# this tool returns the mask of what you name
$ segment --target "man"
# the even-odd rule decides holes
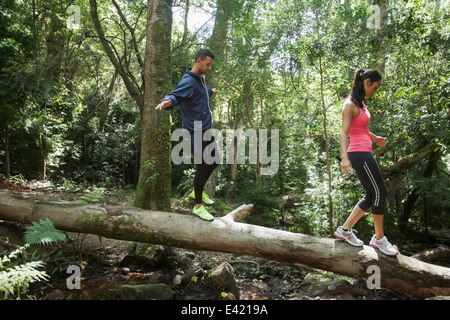
[[[204,76],[209,72],[213,64],[214,56],[208,49],[200,49],[195,56],[195,63],[192,69],[187,71],[174,90],[163,98],[160,103],[155,109],[159,110],[163,109],[170,110],[179,105],[182,118],[182,127],[190,132],[192,145],[195,152],[199,152],[203,153],[208,144],[216,144],[213,138],[209,141],[203,141],[203,133],[212,127],[212,115],[210,105],[210,99],[212,95],[217,93],[218,89],[209,89],[206,85]],[[213,163],[206,163],[202,156],[201,163],[197,164],[194,180],[194,190],[191,194],[191,197],[195,198],[196,205],[193,209],[193,214],[207,221],[212,221],[215,219],[202,204],[212,204],[213,202],[203,190],[208,179],[218,164],[214,161]],[[197,127],[194,128],[194,122],[201,123],[201,129]],[[218,149],[214,147],[213,152]]]

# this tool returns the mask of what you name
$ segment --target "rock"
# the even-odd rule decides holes
[[[185,252],[185,253],[181,255],[179,259],[179,263],[184,266],[190,266],[195,258],[195,254],[191,252]]]
[[[124,266],[121,270],[121,274],[124,275],[128,275],[130,273],[130,269],[125,267]]]
[[[233,293],[229,292],[230,293],[222,293],[222,295],[220,296],[222,296],[224,300],[236,300],[236,298]]]
[[[133,263],[136,259],[137,258],[133,255],[126,255],[121,261],[119,264],[119,267],[127,267],[133,264]]]
[[[64,295],[62,291],[57,289],[44,296],[43,299],[44,300],[62,300],[64,297]]]
[[[208,281],[213,283],[224,289],[229,289],[234,296],[239,300],[239,290],[234,275],[234,271],[231,265],[227,262],[223,262],[223,263],[212,269],[208,278]]]
[[[150,273],[148,278],[147,281],[148,284],[153,284],[162,283],[169,284],[170,280],[171,282],[170,276],[166,273],[162,271],[156,271],[151,273]]]
[[[183,278],[183,276],[179,274],[175,276],[173,280],[173,285],[177,287],[181,285]]]
[[[200,269],[192,270],[186,270],[184,274],[182,276],[182,283],[184,284],[188,284],[192,281],[192,277],[194,277],[194,276],[201,279],[204,275],[205,273],[203,269],[199,268]]]
[[[368,290],[364,288],[360,285],[358,283],[354,284],[349,283],[347,280],[341,279],[338,279],[323,283],[325,284],[319,286],[311,292],[311,295],[316,296],[334,296],[344,294],[348,294],[352,296],[363,296],[369,294]]]
[[[166,251],[165,247],[161,245],[142,243],[137,243],[135,251],[136,259],[137,260],[145,263],[152,267],[158,266],[166,255]]]
[[[119,289],[119,296],[121,300],[168,300],[173,299],[174,293],[168,285],[159,283],[161,284],[152,284],[130,285],[122,285]]]
[[[425,299],[426,300],[450,300],[450,296],[437,296],[433,297]]]
[[[185,256],[191,259],[192,261],[195,257],[195,253],[191,252],[187,252],[186,251]]]

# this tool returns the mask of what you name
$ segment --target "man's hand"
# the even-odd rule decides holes
[[[219,92],[219,90],[218,89],[214,88],[213,90],[212,88],[213,94],[215,94]]]
[[[169,100],[165,101],[164,101],[159,104],[157,105],[159,106],[156,106],[155,110],[160,110],[165,108],[170,107],[171,103],[171,101]]]

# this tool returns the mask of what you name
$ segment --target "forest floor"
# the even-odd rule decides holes
[[[170,248],[164,252],[164,257],[157,266],[136,260],[135,246],[132,242],[102,238],[94,235],[71,233],[66,232],[69,241],[45,248],[37,248],[36,257],[45,255],[46,271],[50,278],[47,282],[34,284],[27,295],[32,299],[59,300],[119,300],[119,287],[125,284],[137,284],[166,283],[173,291],[172,300],[213,300],[236,299],[229,288],[212,285],[202,280],[216,267],[226,261],[232,268],[232,272],[239,291],[239,299],[244,300],[414,300],[413,296],[401,295],[387,288],[369,289],[366,284],[353,279],[329,272],[304,267],[285,264],[259,258],[227,253],[188,250],[177,248]],[[7,237],[9,242],[22,246],[24,226],[16,223],[0,221],[0,237]],[[81,267],[81,289],[68,289],[67,280],[70,275],[67,270],[71,264]],[[130,200],[130,195],[109,195],[108,204],[127,205]],[[53,190],[43,190],[46,195],[73,199],[81,195],[76,193],[66,194]],[[6,184],[0,181],[0,188],[23,191],[19,185]],[[430,262],[450,267],[450,260],[446,258]],[[436,247],[439,243],[417,246],[423,249]],[[178,276],[188,280],[175,284],[174,279]],[[0,245],[0,258],[7,250]]]

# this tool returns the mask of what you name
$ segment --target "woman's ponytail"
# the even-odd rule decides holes
[[[371,82],[381,81],[382,78],[380,73],[376,70],[371,69],[366,71],[366,70],[360,68],[356,68],[354,79],[352,85],[352,91],[350,95],[352,100],[359,108],[363,108],[365,100],[364,81],[369,78]]]

